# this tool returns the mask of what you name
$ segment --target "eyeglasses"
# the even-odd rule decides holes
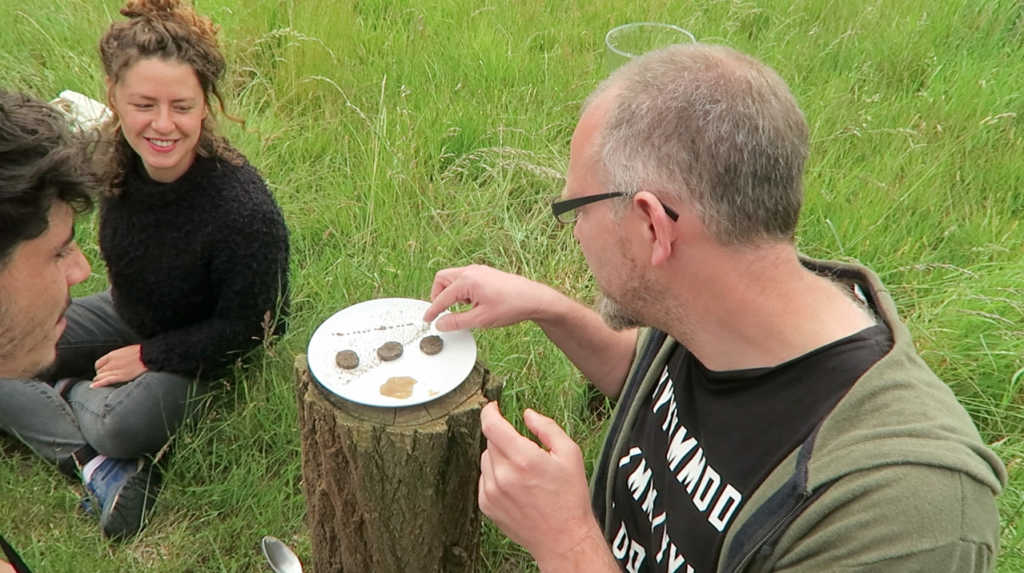
[[[555,201],[551,204],[553,215],[559,223],[567,225],[574,223],[578,217],[578,208],[585,205],[603,200],[626,195],[622,192],[614,192],[610,193],[605,193],[589,195],[563,200]],[[666,213],[673,221],[677,221],[679,216],[678,213],[659,199],[659,201]]]

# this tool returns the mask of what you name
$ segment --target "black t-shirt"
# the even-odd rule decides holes
[[[775,367],[719,372],[709,370],[680,345],[674,350],[651,394],[646,397],[623,454],[618,462],[613,495],[614,532],[612,551],[624,570],[693,573],[715,572],[723,540],[737,511],[771,471],[808,436],[862,374],[892,347],[891,333],[880,323]]]

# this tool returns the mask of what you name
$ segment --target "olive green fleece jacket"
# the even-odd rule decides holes
[[[803,259],[805,267],[841,282],[859,284],[870,304],[892,333],[894,345],[884,357],[867,370],[806,441],[783,460],[743,504],[725,537],[717,572],[945,572],[986,572],[994,568],[999,538],[999,520],[996,499],[1006,481],[1006,470],[997,456],[985,446],[970,418],[948,387],[937,378],[917,354],[907,328],[899,320],[894,303],[876,275],[862,266]],[[635,359],[592,481],[593,505],[610,541],[612,535],[611,494],[616,461],[646,393],[650,392],[676,343],[657,331],[645,330],[639,337]]]

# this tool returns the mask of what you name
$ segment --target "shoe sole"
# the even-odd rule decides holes
[[[100,526],[104,536],[113,539],[124,539],[133,537],[143,530],[162,486],[160,473],[151,466],[131,476],[121,487],[106,511],[101,512]]]

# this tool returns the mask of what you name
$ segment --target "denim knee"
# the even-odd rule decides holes
[[[83,434],[90,445],[100,453],[112,457],[126,458],[155,454],[178,428],[185,417],[191,383],[188,379],[174,374],[155,372],[147,372],[131,382],[116,387],[92,388],[78,384],[72,391],[71,402]]]
[[[167,442],[180,423],[180,419],[174,423],[140,419],[135,416],[115,415],[105,416],[100,423],[92,425],[86,433],[89,443],[99,453],[114,458],[134,458],[157,453]]]

